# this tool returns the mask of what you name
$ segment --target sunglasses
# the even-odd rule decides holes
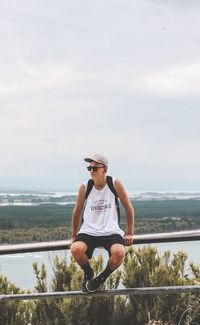
[[[87,170],[90,171],[92,171],[90,170],[96,171],[100,168],[104,168],[102,165],[101,167],[95,166],[87,166]]]

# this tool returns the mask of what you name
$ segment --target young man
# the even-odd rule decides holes
[[[80,186],[75,207],[72,214],[72,229],[71,252],[76,261],[84,271],[84,279],[82,287],[82,292],[94,292],[105,282],[108,276],[122,264],[125,254],[125,245],[128,246],[133,243],[134,219],[134,210],[126,192],[121,182],[117,179],[110,178],[112,184],[109,185],[107,173],[108,166],[108,162],[107,158],[99,154],[95,154],[83,159],[89,164],[87,168],[93,181],[90,189],[90,193],[87,193],[88,181]],[[109,259],[106,267],[104,271],[94,278],[94,272],[90,265],[89,260],[92,256],[93,252],[96,247],[103,247],[109,252]],[[119,226],[116,193],[125,209],[127,224],[127,230],[125,234]],[[82,212],[84,206],[83,222],[78,232],[80,219]],[[88,196],[86,200],[86,191]],[[113,183],[114,189],[111,187]],[[85,200],[86,203],[84,208]]]

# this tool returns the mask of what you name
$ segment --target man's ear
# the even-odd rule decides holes
[[[104,170],[106,174],[107,171],[107,167],[105,165]]]

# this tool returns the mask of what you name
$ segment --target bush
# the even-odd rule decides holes
[[[200,324],[200,295],[192,293],[178,293],[161,295],[157,294],[151,295],[136,296],[132,295],[122,296],[113,296],[97,297],[90,295],[86,295],[76,298],[44,299],[28,301],[9,301],[0,303],[0,324],[9,325],[101,325],[109,324],[114,325],[120,325],[124,324],[131,325],[179,325]],[[126,253],[123,267],[112,274],[104,285],[102,289],[111,289],[118,288],[119,284],[125,287],[145,287],[162,286],[189,285],[200,284],[200,268],[192,263],[190,265],[190,275],[185,273],[185,264],[187,257],[185,253],[180,251],[176,254],[167,251],[161,256],[153,246],[144,246],[138,249],[129,248]],[[36,284],[35,288],[36,292],[57,291],[71,291],[80,290],[83,277],[83,273],[77,264],[73,259],[67,260],[67,258],[62,259],[56,256],[53,262],[53,275],[49,289],[47,282],[47,275],[44,263],[39,270],[37,263],[32,264],[36,278]],[[24,292],[8,281],[7,278],[1,275],[0,278],[0,294],[15,294]],[[101,255],[96,259],[92,259],[92,265],[96,275],[103,269],[103,258]]]

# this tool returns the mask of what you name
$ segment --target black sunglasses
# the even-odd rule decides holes
[[[87,170],[90,171],[92,171],[90,170],[96,171],[100,168],[104,168],[102,165],[101,167],[95,166],[87,166]]]

